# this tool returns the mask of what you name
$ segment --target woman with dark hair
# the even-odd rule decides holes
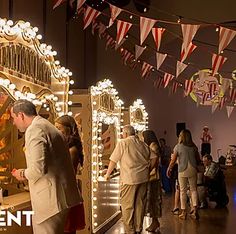
[[[81,139],[79,135],[77,126],[75,121],[73,117],[66,115],[62,115],[64,116],[58,117],[55,121],[55,126],[64,136],[68,145],[71,158],[75,174],[76,175],[79,168],[83,166],[84,157],[83,153],[83,149]],[[69,234],[75,234],[77,230],[81,230],[85,228],[85,224],[84,209],[83,203],[82,203],[77,206],[70,208],[67,219],[64,231],[64,233]],[[81,190],[80,181],[78,181],[78,189]]]
[[[149,214],[152,219],[152,223],[151,224],[145,231],[154,232],[160,227],[160,224],[158,218],[160,218],[162,214],[162,198],[161,185],[159,173],[159,169],[160,149],[159,143],[157,138],[155,134],[152,130],[144,130],[142,134],[144,142],[149,146],[150,150],[152,150],[158,157],[157,163],[154,168],[151,172],[150,174],[150,178],[148,184],[147,195],[146,214]]]
[[[190,213],[190,217],[194,219],[200,219],[197,210],[198,201],[197,188],[197,166],[200,161],[200,157],[196,146],[192,140],[191,131],[187,130],[182,130],[180,134],[178,140],[178,144],[174,148],[172,156],[171,161],[167,170],[167,176],[170,177],[173,168],[177,159],[178,159],[178,177],[180,189],[180,201],[182,212],[178,217],[182,219],[186,219],[187,214],[186,210],[187,200],[187,195],[188,183],[190,188],[191,199],[194,211]]]

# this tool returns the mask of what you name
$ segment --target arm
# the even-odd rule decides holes
[[[35,182],[47,173],[47,153],[49,149],[47,149],[47,145],[48,143],[46,137],[44,133],[41,128],[35,127],[33,128],[28,130],[26,133],[25,139],[26,143],[26,151],[28,152],[26,156],[27,163],[28,167],[25,171],[25,177],[33,182]]]
[[[116,162],[115,162],[111,160],[110,160],[108,168],[105,176],[104,176],[106,180],[109,180],[110,175],[115,167],[116,167]]]
[[[74,146],[70,148],[69,149],[69,150],[73,166],[75,173],[76,175],[78,164],[79,164],[79,160],[78,153],[79,153],[76,147]]]
[[[171,161],[170,162],[166,173],[168,178],[169,177],[171,176],[171,172],[176,162],[177,158],[177,154],[178,153],[174,152],[171,157]]]

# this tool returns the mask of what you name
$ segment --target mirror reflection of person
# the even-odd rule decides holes
[[[109,179],[110,174],[116,166],[119,161],[120,163],[120,176],[121,184],[120,191],[121,203],[122,215],[126,234],[127,233],[141,233],[143,226],[144,213],[145,209],[147,187],[147,183],[149,179],[150,170],[152,170],[156,164],[157,156],[153,152],[148,149],[150,148],[135,135],[135,131],[133,127],[129,125],[125,125],[123,129],[123,139],[118,142],[111,156],[108,168],[104,179]]]
[[[11,173],[17,180],[21,181],[28,180],[29,184],[30,193],[32,208],[34,212],[33,219],[33,230],[34,234],[60,234],[64,233],[64,228],[66,217],[68,212],[68,208],[75,206],[81,202],[81,197],[78,191],[75,177],[68,149],[61,133],[47,120],[37,115],[36,108],[30,101],[24,100],[17,100],[11,109],[11,116],[13,120],[13,124],[22,132],[25,132],[25,153],[27,168],[25,169],[16,169]]]

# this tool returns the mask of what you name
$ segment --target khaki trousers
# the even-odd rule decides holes
[[[131,185],[121,185],[121,204],[123,223],[124,221],[125,232],[131,234],[136,232],[140,232],[142,230],[145,208],[146,201],[147,183],[141,183],[143,184]]]
[[[43,222],[39,224],[37,224],[33,217],[33,233],[36,234],[64,234],[64,230],[66,218],[68,213],[68,209],[66,209],[51,217]]]

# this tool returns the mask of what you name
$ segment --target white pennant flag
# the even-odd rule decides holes
[[[140,17],[140,45],[142,45],[142,44],[145,40],[151,30],[156,22],[158,21],[153,19],[142,17]]]
[[[138,60],[138,59],[146,48],[147,47],[138,46],[140,45],[135,45],[135,59]]]
[[[188,65],[185,64],[179,61],[177,61],[176,72],[176,79],[178,77],[180,73],[181,73],[185,70]]]
[[[200,25],[183,24],[181,24],[182,31],[183,37],[183,47],[182,45],[183,49],[189,48],[188,47],[189,45],[192,41],[196,33],[200,26]]]
[[[152,28],[152,33],[156,46],[157,51],[159,51],[160,46],[162,37],[163,32],[164,34],[165,29],[163,28]]]
[[[109,22],[109,26],[107,27],[111,27],[112,25],[115,21],[115,20],[121,12],[122,10],[122,9],[117,7],[110,4],[111,17]]]
[[[232,113],[232,112],[234,108],[234,106],[226,106],[227,113],[228,119]]]
[[[87,5],[86,13],[85,11],[84,18],[84,29],[85,29],[89,26],[91,22],[97,18],[97,17],[102,13],[98,11],[88,6]]]
[[[164,54],[156,52],[156,58],[157,70],[158,70],[164,61],[167,56],[167,54]]]
[[[118,20],[117,23],[117,36],[116,38],[117,44],[120,44],[122,40],[125,36],[129,30],[131,28],[132,24],[124,21]]]
[[[217,54],[213,54],[212,59],[212,76],[214,76],[222,66],[225,62],[227,59],[226,57],[221,56]]]
[[[214,113],[218,106],[218,103],[213,103],[212,106],[212,113]]]
[[[223,51],[225,49],[235,36],[236,35],[236,31],[231,30],[223,27],[220,27],[219,38],[219,48],[218,50],[220,55],[221,51]]]

